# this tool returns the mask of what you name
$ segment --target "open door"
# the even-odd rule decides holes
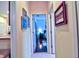
[[[33,53],[45,53],[43,52],[47,53],[48,51],[47,45],[48,47],[47,42],[47,34],[46,23],[45,19],[46,21],[46,14],[34,14],[32,15],[33,17],[32,21],[33,19]]]
[[[50,36],[49,37],[50,32],[49,25],[50,27],[49,23],[50,24],[48,20],[48,14],[32,14],[32,33],[33,37],[32,41],[33,39],[32,44],[32,57],[37,58],[47,58],[45,57],[49,58],[48,57],[52,58],[55,56],[51,54],[51,39],[49,38]]]

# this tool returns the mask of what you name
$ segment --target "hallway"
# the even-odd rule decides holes
[[[2,49],[1,51],[5,49],[9,49],[9,53],[7,53],[9,57],[8,58],[39,58],[78,58],[78,27],[79,22],[77,22],[79,19],[79,17],[77,17],[79,14],[78,8],[79,6],[79,2],[72,1],[68,2],[70,1],[7,1],[1,2],[0,0],[0,6],[3,6],[0,9],[0,17],[4,17],[2,18],[0,18],[0,35],[1,33],[0,39],[1,37],[0,44],[0,49]],[[0,59],[2,55],[0,53]],[[5,29],[5,30],[2,29],[6,28]],[[4,3],[4,7],[3,5]],[[7,19],[5,18],[7,17]],[[3,22],[3,26],[2,24]],[[4,41],[3,39],[4,37]],[[6,17],[5,16],[6,14]],[[6,19],[3,19],[4,18]],[[3,34],[5,35],[2,35]]]
[[[35,54],[34,51],[36,48],[36,44],[37,46],[37,47],[42,48],[41,40],[39,41],[36,39],[35,41],[35,38],[39,38],[38,37],[35,33],[36,30],[36,32],[39,30],[34,29],[38,27],[35,26],[34,28],[33,23],[34,23],[33,20],[35,19],[39,20],[39,18],[32,18],[34,17],[31,15],[36,14],[46,14],[46,19],[45,23],[47,34],[46,32],[47,44],[46,42],[47,46],[47,52],[44,52],[43,53],[46,53],[48,55],[49,53],[49,56],[46,57],[49,57],[51,55],[55,57],[56,54],[56,57],[77,57],[77,39],[76,24],[76,20],[73,19],[77,19],[75,17],[76,12],[75,14],[75,8],[73,10],[73,6],[74,8],[75,6],[75,2],[67,2],[66,0],[65,4],[68,6],[66,6],[67,10],[66,12],[68,16],[66,17],[68,21],[68,23],[65,23],[63,26],[63,24],[59,26],[56,26],[55,23],[54,18],[55,20],[54,15],[54,14],[59,5],[63,2],[62,1],[58,2],[44,1],[45,2],[41,1],[40,2],[36,1],[33,1],[35,2],[29,1],[31,2],[27,1],[29,2],[14,2],[15,7],[16,5],[16,10],[13,14],[15,15],[15,16],[17,20],[15,20],[16,22],[16,34],[17,32],[16,40],[17,38],[16,43],[17,41],[16,46],[16,53],[17,57],[36,57],[36,54],[38,58],[39,56],[40,58],[39,53],[41,53],[41,58],[42,56],[43,58],[43,54],[42,53],[43,52],[36,52]],[[27,15],[30,19],[30,26],[29,28],[27,24],[27,29],[25,29],[21,28],[21,23],[20,25],[21,21],[20,21],[22,14],[23,16],[22,12],[22,8],[24,8],[26,10],[27,14]],[[15,10],[15,8],[13,9],[11,10]],[[42,25],[40,22],[40,26]],[[57,23],[60,22],[59,20]],[[15,12],[17,13],[15,14],[14,14]],[[40,18],[44,18],[42,17],[41,17]],[[41,32],[40,30],[39,32]],[[36,35],[36,37],[34,36]],[[56,44],[55,42],[56,40]],[[40,45],[39,43],[40,41]],[[36,23],[36,20],[35,21]]]

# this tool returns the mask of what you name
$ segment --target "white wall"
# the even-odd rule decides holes
[[[8,36],[8,20],[9,22],[8,15],[8,10],[9,4],[8,6],[8,1],[0,1],[0,29],[1,27],[0,32],[0,36],[4,36],[5,38],[5,35]]]
[[[8,7],[8,1],[0,1],[0,15],[8,16],[8,9],[9,5]]]
[[[77,39],[76,26],[76,21],[75,8],[75,2],[71,2],[67,1],[69,2],[66,1],[67,9],[68,23],[67,25],[60,26],[55,28],[56,32],[56,57],[61,57],[66,58],[70,57],[68,58],[72,57],[70,58],[77,57]],[[61,2],[62,1],[56,1],[58,2],[53,2],[53,7],[54,11],[55,11]]]
[[[29,49],[30,51],[29,46],[30,48],[28,40],[30,40],[30,36],[29,38],[30,34],[30,29],[29,28],[25,30],[22,30],[21,25],[21,20],[22,12],[22,8],[24,8],[27,12],[28,16],[29,15],[28,8],[28,2],[20,1],[18,2],[11,2],[11,26],[12,26],[11,30],[12,28],[11,33],[12,33],[11,38],[12,39],[11,42],[11,57],[16,58],[29,57],[29,54],[27,53],[30,53]]]
[[[2,41],[1,37],[4,38],[8,38],[9,37],[8,32],[8,1],[0,1],[0,17],[3,17],[2,21],[0,18],[0,40],[1,38],[0,43],[0,49],[5,49],[10,48],[10,40],[5,40],[3,39]]]
[[[22,1],[18,1],[20,2],[16,2],[16,23],[17,29],[16,27],[17,32],[16,45],[16,50],[17,54],[16,52],[17,57],[29,57],[31,55],[28,53],[32,52],[30,50],[30,40],[29,42],[30,38],[30,29],[28,27],[26,30],[22,30],[21,27],[21,20],[22,12],[22,8],[24,8],[27,12],[28,16],[29,15],[28,8],[28,2]]]
[[[16,43],[16,35],[17,37],[16,28],[16,2],[10,2],[10,17],[11,29],[11,42],[10,40],[11,44],[11,57],[14,58],[16,57],[16,52],[17,54],[16,50],[16,46],[17,48]]]
[[[30,58],[31,56],[31,37],[30,32],[30,28],[25,29],[27,30],[23,30],[23,58]],[[30,18],[29,9],[28,11],[29,5],[28,7],[28,2],[26,2],[26,8],[27,14]]]

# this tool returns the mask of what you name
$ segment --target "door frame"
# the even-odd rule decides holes
[[[32,49],[31,47],[32,54],[36,54],[34,53],[33,52],[33,28],[32,23],[33,25],[33,21],[32,17],[33,19],[32,15],[35,14],[43,14],[41,13],[32,13],[31,18],[32,22],[31,20],[31,45]],[[47,50],[48,48],[48,43],[47,45]],[[47,23],[47,19],[46,17],[46,21]],[[45,52],[48,53],[48,52],[49,51]],[[46,16],[47,18],[47,13]],[[47,37],[48,39],[48,34]],[[48,40],[47,39],[47,41],[48,41]]]
[[[10,1],[10,19],[9,17],[10,21],[11,31],[11,42],[10,40],[11,48],[11,58],[16,58],[17,53],[16,52],[16,34],[17,36],[16,31],[17,33],[16,28],[16,2],[14,1]]]
[[[46,56],[46,57],[55,58],[55,53],[51,54],[51,44],[49,44],[49,42],[48,42],[48,48],[49,48],[47,53],[37,53],[35,54],[35,53],[33,53],[33,33],[32,33],[33,31],[32,31],[32,22],[33,22],[32,15],[31,15],[31,21],[30,21],[30,24],[31,24],[31,57],[37,58],[37,57],[35,57],[36,56],[36,54],[39,55],[40,58],[45,57]],[[49,29],[50,24],[49,21],[47,21],[49,19],[48,14],[46,14],[46,23],[47,23],[48,29],[47,31],[48,31],[48,35],[47,35],[48,40],[47,41],[51,41],[51,39],[49,38],[49,34],[50,34],[50,29]],[[42,13],[32,13],[32,14],[42,14]],[[43,54],[43,56],[40,57],[40,54]],[[49,39],[50,39],[50,40]],[[47,56],[46,55],[47,55]]]
[[[79,13],[78,9],[79,5],[78,4],[79,2],[77,1],[75,1],[75,7],[76,19],[76,25],[77,31],[76,29],[77,33],[77,43],[76,41],[78,49],[76,47],[76,55],[79,59]]]

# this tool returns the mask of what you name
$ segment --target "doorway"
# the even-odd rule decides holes
[[[49,20],[48,20],[49,18],[48,18],[48,14],[32,14],[32,52],[33,54],[32,54],[32,57],[34,57],[34,58],[39,58],[40,57],[40,58],[46,57],[49,58],[50,57],[50,58],[54,58],[55,57],[55,53],[54,52],[55,50],[54,49],[55,49],[55,46],[53,45],[53,47],[51,47],[51,44],[55,44],[55,42],[54,42],[54,38],[52,38],[52,41],[53,41],[52,43],[51,43],[51,39],[49,38],[49,34],[50,32],[49,31],[50,29],[49,29],[49,25],[50,23],[49,23]],[[51,51],[51,48],[53,51]],[[55,33],[53,32],[53,34]],[[52,19],[52,18],[51,19]],[[52,27],[53,28],[53,27]],[[53,30],[54,30],[54,29]],[[51,34],[50,35],[51,35]],[[54,35],[53,35],[54,36]],[[54,43],[53,42],[54,42]],[[53,52],[53,53],[52,53]]]
[[[47,52],[48,48],[47,50],[47,36],[46,23],[46,14],[33,14],[32,16],[33,20],[32,18],[33,22],[32,24],[33,28],[33,53],[46,52]]]

